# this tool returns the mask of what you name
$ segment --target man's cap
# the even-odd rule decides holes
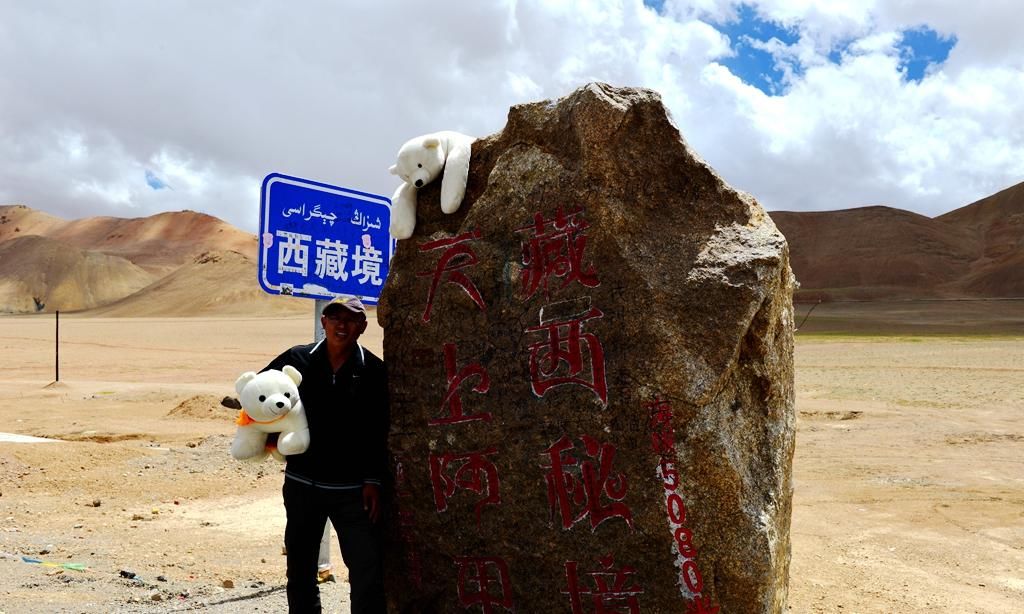
[[[365,315],[366,311],[365,307],[359,298],[352,296],[339,296],[330,301],[322,310],[322,315],[326,315],[330,312],[342,308],[346,309],[352,312]]]

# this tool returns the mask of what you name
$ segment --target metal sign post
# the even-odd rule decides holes
[[[315,303],[313,317],[313,328],[314,326],[313,336],[314,342],[319,342],[325,338],[325,332],[320,322],[320,316],[322,311],[329,301],[320,299],[316,299]]]

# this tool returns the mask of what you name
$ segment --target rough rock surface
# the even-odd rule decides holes
[[[400,243],[378,311],[391,378],[395,500],[387,569],[392,612],[716,612],[781,612],[785,606],[790,555],[791,471],[794,437],[792,278],[786,241],[753,198],[730,188],[686,145],[655,92],[591,84],[561,99],[514,106],[503,131],[474,143],[466,198],[456,214],[440,213],[438,184],[420,190],[416,235]]]

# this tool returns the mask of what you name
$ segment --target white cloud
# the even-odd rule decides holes
[[[450,128],[482,136],[500,130],[512,104],[563,95],[590,80],[658,89],[688,142],[734,186],[751,192],[771,209],[826,209],[880,203],[937,215],[1024,179],[1024,42],[1015,35],[1016,2],[994,0],[965,9],[953,0],[838,2],[819,0],[765,0],[754,3],[760,13],[798,31],[798,43],[761,47],[804,68],[789,75],[784,96],[770,97],[735,77],[718,63],[731,54],[729,40],[704,20],[734,17],[736,5],[722,0],[668,1],[660,15],[637,0],[513,0],[454,3],[364,2],[130,3],[98,0],[86,3],[0,1],[0,148],[0,203],[19,202],[63,216],[108,215],[136,216],[185,207],[217,215],[254,232],[260,181],[274,171],[390,196],[395,180],[387,172],[399,145],[412,135]],[[898,44],[901,30],[923,25],[958,38],[948,61],[914,84],[900,77]],[[153,191],[144,179],[148,168],[174,189]],[[851,44],[840,66],[829,62],[828,53],[838,44]]]

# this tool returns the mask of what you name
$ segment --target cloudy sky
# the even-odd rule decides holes
[[[211,213],[249,231],[256,231],[261,180],[272,171],[389,196],[398,181],[386,172],[403,140],[444,128],[484,136],[502,129],[509,105],[561,96],[590,81],[654,88],[660,93],[687,141],[732,185],[755,195],[768,210],[817,210],[883,204],[934,216],[1024,180],[1024,37],[1019,36],[1019,0],[768,0],[739,3],[722,0],[565,0],[363,1],[92,0],[86,1],[0,0],[0,204],[22,203],[68,219],[101,214],[135,218],[161,211],[188,209]]]

